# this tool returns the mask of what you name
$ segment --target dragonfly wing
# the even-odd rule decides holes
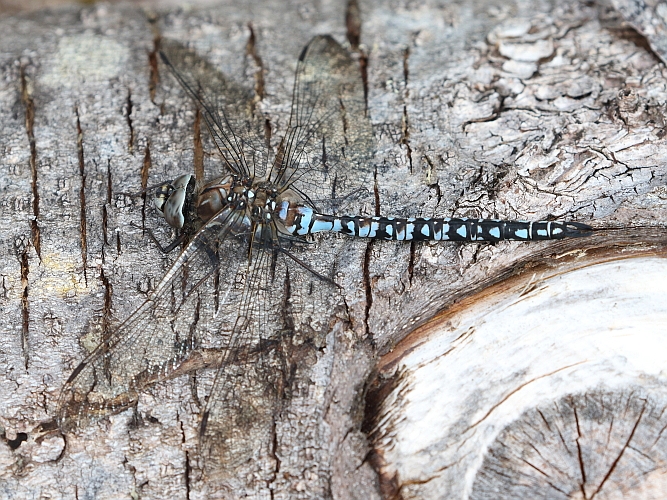
[[[200,444],[209,469],[220,463],[228,470],[248,459],[243,450],[251,452],[247,447],[249,442],[269,443],[271,439],[264,439],[271,427],[268,423],[275,413],[283,381],[284,370],[279,369],[280,360],[276,361],[277,345],[276,333],[286,328],[280,309],[284,307],[284,279],[287,264],[282,254],[265,245],[254,248],[243,273],[243,289],[238,306],[238,315],[230,337],[228,348],[220,353],[220,367],[217,373],[204,410],[200,430]]]
[[[201,330],[210,329],[213,314],[206,314],[201,305],[199,290],[213,273],[218,272],[223,296],[232,287],[239,264],[237,256],[245,254],[238,248],[247,246],[240,237],[232,235],[232,228],[241,214],[233,211],[222,211],[200,230],[186,247],[145,302],[135,310],[129,318],[109,333],[91,354],[72,372],[61,393],[58,408],[58,423],[64,431],[71,431],[97,418],[119,412],[136,403],[140,391],[156,382],[170,377],[178,369],[180,364],[199,343]],[[225,266],[220,266],[219,256],[224,256]]]
[[[276,169],[275,182],[279,185],[286,184],[314,200],[335,200],[367,186],[368,179],[372,177],[374,168],[371,162],[374,152],[374,144],[371,125],[367,111],[360,65],[349,53],[330,36],[315,36],[304,49],[299,58],[297,66],[289,126],[284,142],[282,168]]]
[[[269,156],[269,149],[263,137],[264,121],[256,118],[254,114],[254,96],[252,92],[234,83],[228,79],[210,63],[200,57],[193,51],[172,40],[162,39],[160,54],[162,61],[190,98],[194,100],[201,111],[207,127],[216,146],[224,161],[224,165],[229,172],[245,177],[263,176]]]

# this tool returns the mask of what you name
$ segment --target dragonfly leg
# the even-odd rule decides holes
[[[162,246],[158,240],[154,235],[151,229],[147,228],[146,230],[149,236],[154,243],[159,249],[163,253],[167,254],[174,250],[178,246],[185,241],[185,235],[181,234],[168,245],[166,247],[162,247]]]
[[[149,236],[153,242],[158,248],[161,252],[167,254],[174,250],[177,246],[187,240],[184,234],[179,235],[178,237],[167,246],[163,247],[159,241],[154,235],[151,229],[142,227],[137,224],[130,222],[131,226],[141,230],[147,232]]]
[[[289,257],[302,267],[320,279],[342,290],[342,286],[338,284],[332,279],[321,274],[313,269],[307,264],[288,251],[282,248],[278,248],[277,250]]]
[[[130,222],[131,226],[141,230],[147,232],[149,236],[153,242],[158,248],[161,252],[167,254],[174,250],[175,248],[186,240],[185,234],[180,235],[166,247],[163,247],[159,241],[154,235],[151,229],[142,227],[137,224]]]

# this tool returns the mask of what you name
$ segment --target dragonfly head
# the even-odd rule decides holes
[[[179,177],[158,187],[154,195],[154,205],[159,214],[164,217],[167,223],[171,226],[177,229],[181,229],[185,225],[186,211],[186,205],[191,197],[195,187],[195,178],[190,173]]]

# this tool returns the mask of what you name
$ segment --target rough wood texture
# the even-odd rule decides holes
[[[169,236],[144,197],[130,195],[199,165],[210,175],[217,163],[210,151],[199,151],[195,108],[157,72],[156,37],[175,39],[197,50],[231,78],[257,92],[259,104],[279,133],[289,107],[296,57],[312,35],[324,33],[361,45],[360,69],[367,73],[369,106],[377,143],[377,192],[362,209],[369,214],[488,216],[528,219],[571,218],[604,227],[634,226],[638,236],[646,225],[662,227],[667,213],[664,123],[666,70],[644,37],[628,26],[611,5],[566,2],[478,1],[457,3],[368,2],[351,9],[343,2],[230,2],[212,9],[149,13],[130,7],[103,6],[42,12],[0,20],[0,134],[2,207],[0,365],[0,493],[6,498],[117,498],[296,497],[378,498],[378,478],[366,458],[370,447],[360,429],[364,394],[377,352],[386,352],[411,330],[482,282],[489,283],[550,244],[455,245],[352,241],[333,236],[320,237],[309,251],[323,263],[332,263],[343,292],[327,297],[297,296],[297,323],[301,328],[290,395],[272,428],[272,441],[247,444],[254,454],[219,481],[203,481],[197,454],[198,394],[204,394],[211,370],[160,384],[142,397],[135,413],[128,411],[75,435],[64,436],[52,427],[59,387],[106,327],[127,316],[160,278],[172,257],[161,256],[140,228],[151,227],[166,241]]]

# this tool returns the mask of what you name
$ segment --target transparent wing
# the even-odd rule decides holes
[[[265,175],[266,167],[269,160],[270,150],[263,136],[264,122],[256,118],[253,112],[254,104],[252,92],[230,81],[210,63],[201,58],[193,51],[170,39],[162,39],[160,55],[163,62],[184,90],[197,104],[200,108],[207,127],[228,171],[246,178]]]
[[[301,53],[297,66],[289,126],[277,157],[281,163],[272,170],[272,180],[279,186],[288,185],[302,194],[305,199],[316,200],[320,208],[336,207],[336,198],[343,197],[359,189],[367,189],[374,168],[371,162],[374,152],[374,144],[371,125],[367,112],[360,66],[331,36],[315,36]]]
[[[72,372],[61,393],[58,408],[59,426],[66,432],[87,424],[90,420],[121,411],[136,403],[139,392],[151,384],[170,377],[199,343],[199,332],[219,328],[221,319],[202,310],[198,290],[216,270],[220,275],[216,277],[226,301],[234,301],[234,279],[247,254],[247,238],[232,231],[242,212],[226,210],[221,212],[199,231],[185,248],[147,300],[126,320],[110,333],[106,339]],[[224,266],[220,266],[219,256],[224,259]],[[214,320],[213,326],[205,323]]]
[[[219,464],[228,469],[248,459],[248,442],[270,442],[266,439],[271,426],[266,424],[274,415],[282,382],[280,364],[275,358],[276,349],[271,349],[270,339],[279,331],[285,328],[280,310],[284,300],[286,262],[282,255],[272,249],[270,243],[265,243],[255,248],[244,272],[243,290],[238,305],[238,315],[226,349],[221,352],[218,370],[203,413],[200,430],[200,445],[209,470]],[[267,231],[266,240],[270,237]]]

